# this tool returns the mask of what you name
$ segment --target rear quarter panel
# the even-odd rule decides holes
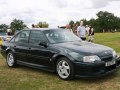
[[[10,48],[10,43],[8,41],[4,41],[6,42],[3,42],[1,46],[1,51],[0,49],[2,56],[6,57],[6,54],[8,50],[12,50]]]

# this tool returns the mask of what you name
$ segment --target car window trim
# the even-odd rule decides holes
[[[29,36],[26,44],[29,44],[28,40],[29,41],[30,34],[30,30],[21,30],[20,32],[16,34],[13,38],[14,38],[14,43],[21,43],[19,42],[15,42],[16,37],[21,33],[25,31],[29,31]],[[24,42],[24,44],[25,44],[25,43]]]
[[[46,40],[47,44],[48,43],[50,42],[48,40],[42,31],[38,30],[30,30],[29,40],[28,43],[29,45],[33,45],[34,44],[30,43],[30,39],[32,31],[37,31],[41,32],[44,36]],[[40,45],[36,45],[34,46],[38,46]]]

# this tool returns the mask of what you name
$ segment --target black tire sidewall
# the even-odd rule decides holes
[[[56,71],[59,77],[64,80],[70,80],[74,78],[74,67],[71,61],[68,59],[64,57],[63,57],[59,59],[58,60],[56,64]],[[58,63],[62,60],[66,61],[69,65],[70,69],[70,73],[68,77],[67,78],[63,78],[59,76],[57,69],[57,67]]]

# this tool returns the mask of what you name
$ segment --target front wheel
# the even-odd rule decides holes
[[[15,67],[16,65],[15,57],[14,56],[12,52],[10,50],[7,54],[6,61],[8,66],[11,67]]]
[[[65,80],[69,80],[73,79],[74,75],[74,68],[71,62],[69,62],[71,61],[66,58],[60,58],[57,62],[56,66],[57,70],[57,73],[61,79]]]

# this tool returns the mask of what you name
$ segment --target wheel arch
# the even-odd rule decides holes
[[[69,59],[72,64],[73,62],[73,60],[69,57],[66,55],[60,54],[58,55],[54,55],[53,58],[53,64],[55,68],[56,66],[56,64],[59,59],[63,57],[68,59],[68,61]]]
[[[6,51],[6,56],[9,51],[10,51],[14,53],[14,50],[10,48],[7,48]]]
[[[67,58],[65,55],[59,55],[55,57],[55,66],[57,62],[60,58],[63,58],[61,57]],[[68,58],[68,59],[69,59],[70,58]]]

